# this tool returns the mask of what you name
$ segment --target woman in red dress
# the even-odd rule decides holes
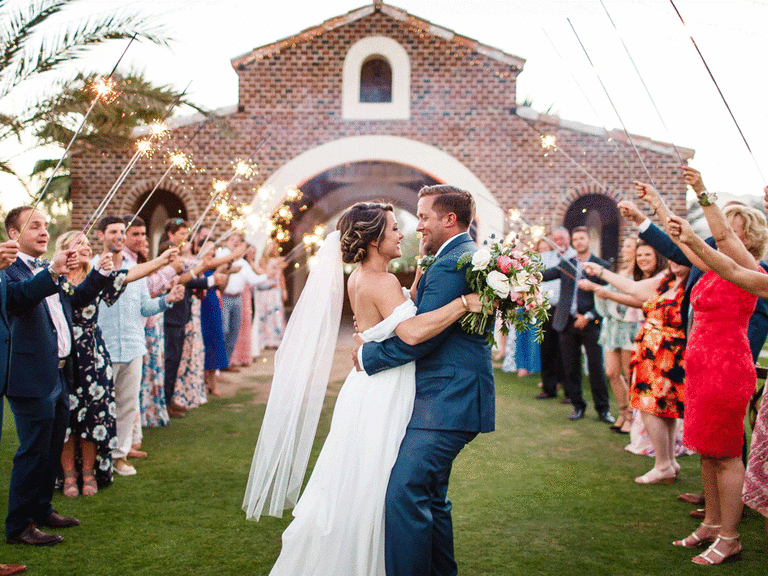
[[[695,265],[706,272],[690,294],[694,315],[685,357],[687,381],[685,411],[686,419],[684,443],[701,454],[702,462],[702,477],[705,495],[705,519],[693,534],[673,544],[690,548],[712,542],[707,550],[692,559],[697,564],[718,564],[738,554],[741,548],[737,527],[743,508],[741,497],[745,471],[741,458],[743,438],[743,423],[748,403],[755,387],[756,375],[747,337],[747,325],[756,303],[756,297],[719,276],[685,243],[679,241],[681,220],[675,216],[667,226],[668,232]],[[761,212],[743,205],[729,206],[721,213],[705,189],[698,172],[691,168],[684,168],[686,180],[699,196],[699,201],[720,252],[745,268],[756,270],[768,244],[768,228],[765,217]]]

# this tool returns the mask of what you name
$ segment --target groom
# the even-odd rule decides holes
[[[493,432],[495,415],[495,390],[490,348],[482,335],[468,335],[456,323],[437,336],[419,345],[409,346],[396,337],[382,342],[370,342],[357,347],[356,366],[370,375],[416,360],[416,389],[414,410],[390,477],[386,498],[385,521],[386,576],[450,576],[458,573],[454,557],[451,506],[447,493],[452,463],[462,448],[480,432]],[[419,314],[435,310],[464,294],[470,293],[466,279],[466,267],[456,270],[457,260],[463,253],[476,251],[476,247],[467,231],[475,213],[474,200],[468,192],[451,186],[437,185],[422,188],[419,193],[417,229],[426,252],[437,257],[419,281],[416,303]]]

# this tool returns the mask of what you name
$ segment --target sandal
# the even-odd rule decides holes
[[[693,563],[701,565],[714,565],[737,560],[740,558],[741,548],[740,542],[737,550],[727,555],[717,549],[717,545],[722,541],[728,541],[739,540],[739,535],[732,537],[725,537],[718,534],[718,536],[705,552],[692,558]],[[710,555],[713,551],[720,559],[713,560]]]
[[[77,480],[78,475],[76,470],[72,470],[70,471],[64,471],[64,484],[62,492],[66,497],[73,498],[79,496],[79,490]]]
[[[82,496],[94,496],[98,492],[98,488],[97,483],[95,477],[95,472],[93,468],[91,470],[83,472],[83,479]]]
[[[710,525],[702,523],[699,528],[690,535],[684,539],[673,541],[673,545],[688,548],[694,548],[715,542],[717,539],[713,536],[709,536],[702,538],[698,536],[697,531],[701,528],[716,530],[722,527],[719,525]],[[693,542],[689,541],[693,538]]]

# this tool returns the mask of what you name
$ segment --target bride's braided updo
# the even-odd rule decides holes
[[[337,224],[337,228],[340,232],[342,259],[344,263],[358,263],[365,259],[370,242],[381,241],[385,235],[387,223],[386,212],[393,212],[392,204],[370,203],[357,203],[351,207],[342,215]]]

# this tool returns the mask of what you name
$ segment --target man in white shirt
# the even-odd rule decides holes
[[[227,362],[230,363],[240,330],[242,311],[242,293],[247,283],[254,289],[267,289],[273,287],[277,282],[273,279],[269,279],[268,274],[257,274],[246,260],[242,257],[232,263],[232,267],[235,271],[230,276],[222,295],[222,325],[224,336]],[[222,250],[216,255],[225,255],[236,250],[244,245],[244,238],[238,234],[234,234],[227,240],[227,249]],[[237,371],[235,367],[229,366],[228,371]]]

